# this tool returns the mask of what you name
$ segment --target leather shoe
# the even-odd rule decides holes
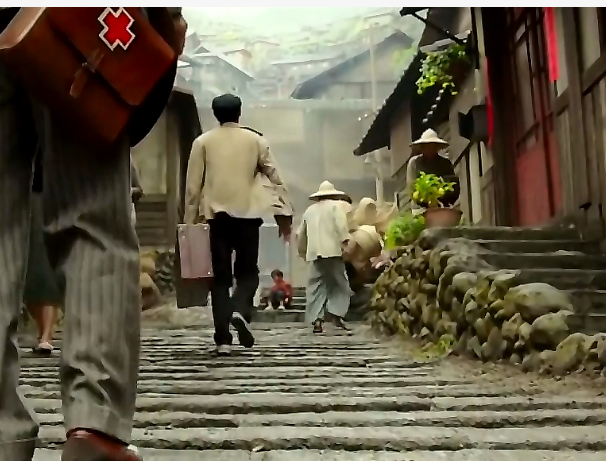
[[[82,430],[78,430],[71,433],[68,437],[64,446],[61,461],[142,461],[142,459],[134,449],[111,439],[101,435]]]

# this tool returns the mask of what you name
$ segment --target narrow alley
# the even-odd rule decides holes
[[[353,333],[330,332],[316,337],[301,323],[255,324],[259,344],[251,351],[238,350],[232,358],[213,358],[212,332],[209,326],[193,329],[144,329],[138,407],[132,441],[143,452],[145,461],[184,460],[400,460],[421,461],[454,460],[595,461],[606,455],[606,398],[592,390],[550,380],[533,380],[514,371],[482,373],[477,365],[468,369],[457,358],[429,363],[405,354],[403,345],[375,340],[363,324],[355,324]],[[22,389],[31,400],[41,422],[41,449],[36,453],[35,461],[59,461],[63,436],[57,350],[51,358],[34,358],[24,351]]]

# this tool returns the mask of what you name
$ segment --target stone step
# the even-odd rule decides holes
[[[575,289],[597,289],[606,288],[606,270],[568,269],[559,269],[554,268],[550,269],[522,269],[518,280],[521,284],[537,282],[542,282],[547,283],[564,290]]]
[[[420,376],[375,376],[371,374],[360,377],[318,377],[274,378],[252,377],[248,379],[226,379],[219,381],[201,376],[199,380],[190,380],[179,377],[175,378],[169,373],[157,378],[142,377],[139,381],[139,391],[159,393],[160,389],[170,394],[178,393],[191,394],[193,390],[198,389],[200,394],[218,391],[235,387],[241,387],[244,391],[251,392],[273,386],[277,387],[292,386],[304,389],[316,387],[321,387],[329,390],[349,386],[357,388],[381,388],[385,387],[402,388],[415,388],[426,387],[435,389],[439,387],[469,385],[469,381],[457,378],[448,379]],[[46,379],[22,377],[21,384],[46,390],[60,390],[58,378],[50,381]]]
[[[477,397],[436,397],[396,396],[376,397],[372,396],[352,397],[306,395],[294,395],[282,393],[268,393],[264,394],[248,394],[207,396],[137,397],[137,412],[157,412],[161,411],[203,413],[218,415],[229,414],[263,414],[324,413],[331,411],[393,411],[404,412],[427,411],[526,411],[567,409],[588,410],[602,409],[606,403],[606,398],[600,397],[594,398],[534,395],[531,397],[522,395]],[[61,399],[30,399],[30,405],[38,414],[55,413],[61,409]]]
[[[145,461],[297,461],[447,461],[599,461],[603,461],[606,454],[577,451],[512,450],[474,449],[469,450],[465,449],[456,451],[407,451],[405,457],[401,453],[385,451],[349,451],[297,449],[285,451],[279,450],[267,452],[262,449],[252,453],[247,450],[206,450],[202,451],[192,450],[158,450],[146,448],[139,450]],[[60,453],[56,450],[38,449],[34,457],[34,461],[60,461]]]
[[[165,429],[133,429],[133,444],[138,447],[162,449],[199,450],[214,450],[221,449],[254,451],[299,449],[304,445],[307,449],[376,450],[404,451],[419,450],[440,450],[453,451],[466,449],[519,450],[606,450],[606,425],[567,427],[506,428],[494,429],[427,427],[412,426],[404,427],[387,427],[375,426],[367,428],[362,432],[357,428],[337,427],[260,427],[216,428],[211,431],[202,431],[196,428],[188,429],[177,428]],[[60,427],[42,427],[40,433],[41,446],[47,448],[64,443],[64,430]]]
[[[311,397],[318,396],[325,397],[329,396],[355,398],[368,396],[377,397],[419,397],[423,398],[454,397],[494,397],[518,395],[532,395],[538,393],[538,390],[529,390],[521,388],[509,388],[487,389],[477,385],[467,385],[435,386],[428,385],[420,386],[411,386],[403,388],[391,387],[349,387],[345,389],[328,386],[303,386],[291,385],[258,387],[251,389],[241,386],[224,386],[188,387],[177,385],[166,385],[146,386],[142,383],[137,390],[141,398],[176,398],[201,395],[210,396],[227,396],[231,395],[248,396],[269,396],[273,395]],[[51,390],[32,387],[25,385],[21,387],[26,398],[37,399],[59,400],[61,396],[59,389]]]
[[[216,368],[246,366],[259,368],[272,367],[299,367],[330,366],[334,364],[334,358],[326,356],[290,357],[278,358],[257,358],[253,360],[246,357],[232,357],[230,361],[217,361],[208,354],[203,354],[198,358],[192,355],[188,358],[177,358],[165,357],[151,358],[141,357],[140,363],[142,367],[149,366],[158,369],[163,367],[167,370],[181,370],[185,368],[204,370],[208,368]],[[395,365],[392,357],[387,355],[382,357],[366,358],[345,357],[339,360],[338,367],[343,368],[364,368],[381,364],[385,366]],[[33,358],[21,360],[22,366],[27,367],[34,367],[40,365],[46,366],[50,365],[53,359],[58,367],[59,358]]]
[[[463,227],[441,228],[436,228],[424,231],[423,235],[429,235],[439,238],[452,238],[463,237],[472,240],[573,240],[580,240],[581,238],[579,231],[573,228],[542,228],[502,227]]]
[[[269,366],[272,370],[257,366],[222,364],[215,367],[179,365],[169,364],[165,366],[144,366],[140,371],[141,379],[161,379],[169,374],[178,379],[191,380],[194,375],[201,379],[241,379],[249,375],[251,379],[261,378],[265,376],[269,379],[299,379],[307,376],[319,378],[329,376],[353,378],[372,376],[380,377],[393,375],[395,379],[405,376],[416,376],[421,377],[430,376],[432,380],[440,377],[425,368],[411,368],[403,365],[400,370],[389,363],[380,363],[356,367],[347,366],[320,366],[315,370],[306,370],[306,366],[284,366],[280,364]],[[54,376],[58,370],[58,361],[51,366],[47,366],[43,369],[29,367],[22,370],[21,377],[25,379],[43,379],[56,380],[59,376]]]
[[[292,287],[293,298],[294,297],[305,297],[306,293],[306,287]]]
[[[578,314],[601,313],[606,313],[606,290],[587,290],[579,289],[577,290],[566,290],[572,299],[575,311]]]
[[[302,309],[291,308],[283,311],[277,310],[267,311],[263,309],[258,309],[253,312],[253,322],[272,323],[299,322],[303,322],[305,311]]]
[[[578,252],[588,254],[599,255],[601,252],[598,242],[591,241],[571,240],[475,240],[475,242],[488,250],[500,253],[550,253],[560,251]]]
[[[505,457],[527,461],[596,461],[587,450],[599,450],[600,461],[606,453],[606,398],[596,392],[566,388],[556,395],[540,382],[461,373],[447,361],[421,361],[410,355],[401,355],[392,343],[381,343],[364,328],[354,324],[354,331],[349,333],[332,330],[323,335],[313,335],[310,328],[300,323],[264,323],[255,324],[258,343],[252,351],[236,347],[232,358],[213,357],[212,328],[208,325],[180,329],[142,330],[142,361],[132,443],[139,447],[146,461],[182,460],[271,461],[293,460],[370,461],[429,461],[462,460],[505,461]],[[41,447],[34,461],[58,461],[59,449],[64,437],[58,368],[59,349],[50,358],[39,358],[25,351],[20,386],[41,423]]]
[[[568,318],[568,323],[572,331],[586,333],[584,334],[592,335],[606,332],[606,313],[591,313],[587,314],[576,314]]]
[[[606,257],[602,256],[579,254],[517,253],[488,253],[482,256],[490,264],[498,268],[505,269],[573,269],[604,270],[606,278]]]
[[[298,309],[292,308],[281,311],[279,310],[274,310],[268,311],[264,309],[258,309],[253,312],[253,322],[272,323],[303,322],[305,321],[305,309]],[[363,321],[366,314],[366,312],[362,310],[350,310],[346,317],[346,321],[351,322],[358,322]]]
[[[344,412],[276,414],[236,414],[220,415],[184,412],[140,413],[135,414],[134,428],[224,428],[249,427],[369,427],[377,426],[385,427],[430,426],[484,428],[578,426],[602,425],[606,423],[606,410],[539,410],[537,411],[472,411],[468,412],[448,411],[410,412],[382,412],[378,411],[362,412]],[[59,426],[63,424],[63,416],[59,413],[39,414],[40,424],[44,426]]]
[[[247,450],[206,450],[202,451],[192,450],[172,450],[140,449],[139,451],[145,461],[300,461],[447,461],[599,461],[603,461],[605,454],[601,452],[594,453],[579,451],[551,451],[519,449],[521,450],[466,449],[455,451],[407,451],[405,457],[401,453],[385,451],[349,451],[297,449],[285,451],[279,450],[268,452],[261,448],[257,451],[252,453]],[[38,449],[34,457],[34,461],[60,461],[60,454],[59,450]]]

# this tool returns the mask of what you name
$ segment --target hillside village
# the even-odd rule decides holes
[[[369,48],[373,48],[373,57],[377,97],[380,101],[389,94],[414,56],[417,41],[423,29],[423,23],[413,18],[402,18],[395,7],[359,8],[357,13],[346,13],[347,9],[326,8],[339,18],[322,22],[293,25],[290,30],[269,33],[263,24],[243,24],[236,21],[231,22],[204,15],[203,9],[192,10],[185,52],[179,64],[178,85],[193,92],[200,103],[222,93],[233,92],[250,101],[296,99],[372,99]]]

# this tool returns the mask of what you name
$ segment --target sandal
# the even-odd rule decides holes
[[[323,323],[321,320],[317,320],[313,325],[313,333],[315,334],[319,334],[323,333]]]
[[[54,349],[52,345],[50,343],[46,342],[41,342],[34,348],[34,352],[38,354],[45,355],[51,355]]]

